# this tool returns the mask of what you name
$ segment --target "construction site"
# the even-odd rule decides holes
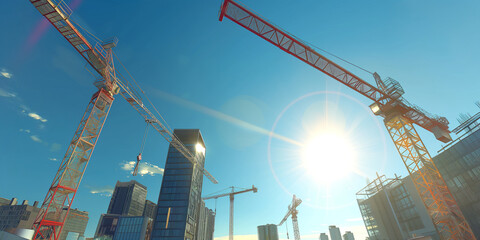
[[[170,2],[164,1],[117,2],[82,0],[24,0],[6,3],[0,25],[4,30],[0,63],[0,100],[4,129],[1,139],[4,166],[0,171],[0,240],[258,240],[352,240],[473,240],[480,239],[480,105],[475,66],[480,49],[475,41],[480,35],[462,37],[480,23],[475,17],[480,3],[449,4],[413,3],[306,2],[234,0]]]

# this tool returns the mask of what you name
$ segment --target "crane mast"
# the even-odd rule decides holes
[[[215,199],[222,197],[230,196],[229,197],[230,202],[229,213],[229,240],[233,240],[233,231],[234,211],[234,195],[235,195],[252,191],[255,193],[259,190],[258,189],[252,185],[252,188],[239,191],[235,191],[235,187],[231,186],[231,192],[212,196],[209,196],[202,198],[202,200]]]
[[[294,236],[295,240],[300,240],[300,233],[298,223],[298,219],[297,214],[298,216],[298,211],[296,208],[301,204],[302,200],[293,195],[292,203],[288,206],[288,210],[287,213],[278,225],[279,226],[281,225],[287,220],[289,216],[291,216],[293,229],[294,229]],[[287,239],[288,237],[288,232],[287,234]]]
[[[384,123],[407,169],[437,231],[442,239],[475,239],[471,229],[422,141],[414,127],[415,124],[433,133],[437,139],[445,143],[451,141],[448,128],[448,122],[446,118],[433,115],[410,103],[402,97],[403,89],[394,79],[387,79],[383,81],[377,73],[372,74],[378,86],[375,87],[314,50],[303,41],[284,31],[233,0],[223,0],[219,20],[223,21],[224,16],[253,33],[318,70],[324,73],[373,101],[370,107],[374,114],[384,118]]]
[[[116,38],[108,41],[91,44],[69,20],[72,12],[66,3],[62,0],[29,0],[35,7],[62,35],[89,64],[99,76],[93,84],[99,89],[91,98],[86,110],[63,159],[33,224],[34,231],[34,239],[58,239],[72,204],[85,171],[114,99],[114,95],[119,94],[129,102],[140,114],[146,120],[173,146],[191,162],[194,167],[198,167],[211,182],[218,183],[212,175],[197,163],[196,155],[189,151],[177,137],[146,107],[138,93],[143,91],[132,86],[118,78],[113,59],[114,54],[112,49],[118,43]]]

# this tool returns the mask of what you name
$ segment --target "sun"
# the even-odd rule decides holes
[[[345,134],[332,132],[330,133],[321,133],[308,140],[302,149],[302,164],[308,175],[321,185],[329,185],[344,178],[351,173],[354,168],[356,154],[348,138]]]

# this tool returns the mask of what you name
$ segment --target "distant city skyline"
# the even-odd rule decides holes
[[[217,21],[221,0],[176,2],[150,1],[137,3],[133,10],[130,2],[111,3],[85,0],[68,0],[73,10],[71,19],[102,40],[116,35],[119,40],[115,53],[146,93],[172,129],[189,128],[201,129],[206,143],[206,169],[220,182],[217,186],[205,180],[201,194],[209,194],[231,186],[247,187],[255,184],[260,190],[235,204],[235,233],[239,240],[256,239],[258,225],[280,222],[293,194],[305,201],[299,207],[299,225],[302,239],[315,240],[333,223],[343,231],[352,231],[357,239],[365,240],[366,232],[354,194],[364,186],[367,178],[373,179],[376,172],[390,176],[398,175],[404,177],[408,174],[380,118],[374,117],[368,107],[372,102],[250,33],[230,21]],[[447,117],[451,130],[458,125],[456,121],[460,113],[477,113],[473,102],[478,101],[477,77],[480,33],[476,33],[480,3],[475,1],[453,4],[448,1],[339,1],[325,2],[273,0],[264,1],[242,0],[244,4],[292,34],[383,77],[390,76],[402,83],[409,101],[432,113]],[[0,123],[3,127],[1,137],[0,197],[26,199],[31,203],[43,201],[91,96],[96,90],[92,83],[96,80],[85,68],[85,61],[52,26],[48,25],[29,1],[7,1],[3,6],[0,24],[4,37],[0,38]],[[115,99],[71,208],[89,212],[89,221],[84,236],[93,237],[100,217],[106,212],[116,181],[127,182],[134,178],[149,188],[145,198],[157,203],[168,151],[168,142],[151,128],[147,128],[148,133],[138,176],[131,176],[145,131],[145,122],[119,94]],[[326,172],[327,166],[307,169],[302,165],[301,155],[302,147],[313,134],[326,129],[333,129],[349,140],[356,153],[353,162],[356,172],[350,173],[326,186],[305,172]],[[216,210],[215,239],[224,240],[228,235],[229,199],[207,202],[206,207]],[[433,158],[443,146],[428,132],[417,128]],[[325,55],[370,83],[376,84],[371,75],[325,53]],[[279,239],[286,239],[286,229],[280,228]],[[294,233],[288,224],[290,236]]]

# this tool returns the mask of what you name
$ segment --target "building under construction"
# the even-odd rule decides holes
[[[480,112],[472,116],[466,115],[459,119],[460,125],[453,130],[459,137],[441,150],[439,154],[432,159],[443,177],[447,185],[463,213],[473,232],[476,238],[480,239],[480,146]],[[480,109],[480,102],[475,103]]]
[[[357,194],[357,199],[367,231],[371,239],[405,239],[423,236],[430,236],[434,239],[438,238],[431,220],[428,216],[427,211],[414,186],[410,176],[402,179],[396,178],[388,179],[384,176],[378,176]],[[439,151],[440,152],[433,160],[471,228],[476,238],[480,238],[480,192],[480,112],[472,116],[464,115],[459,119],[460,125],[453,130],[459,137]],[[476,104],[480,107],[480,103]]]
[[[414,186],[411,176],[408,176],[402,179],[398,177],[392,178],[387,178],[383,175],[377,176],[378,177],[357,193],[357,200],[368,235],[370,240],[400,240],[409,239],[418,236],[428,236],[434,239],[439,239],[434,226],[422,201]]]

